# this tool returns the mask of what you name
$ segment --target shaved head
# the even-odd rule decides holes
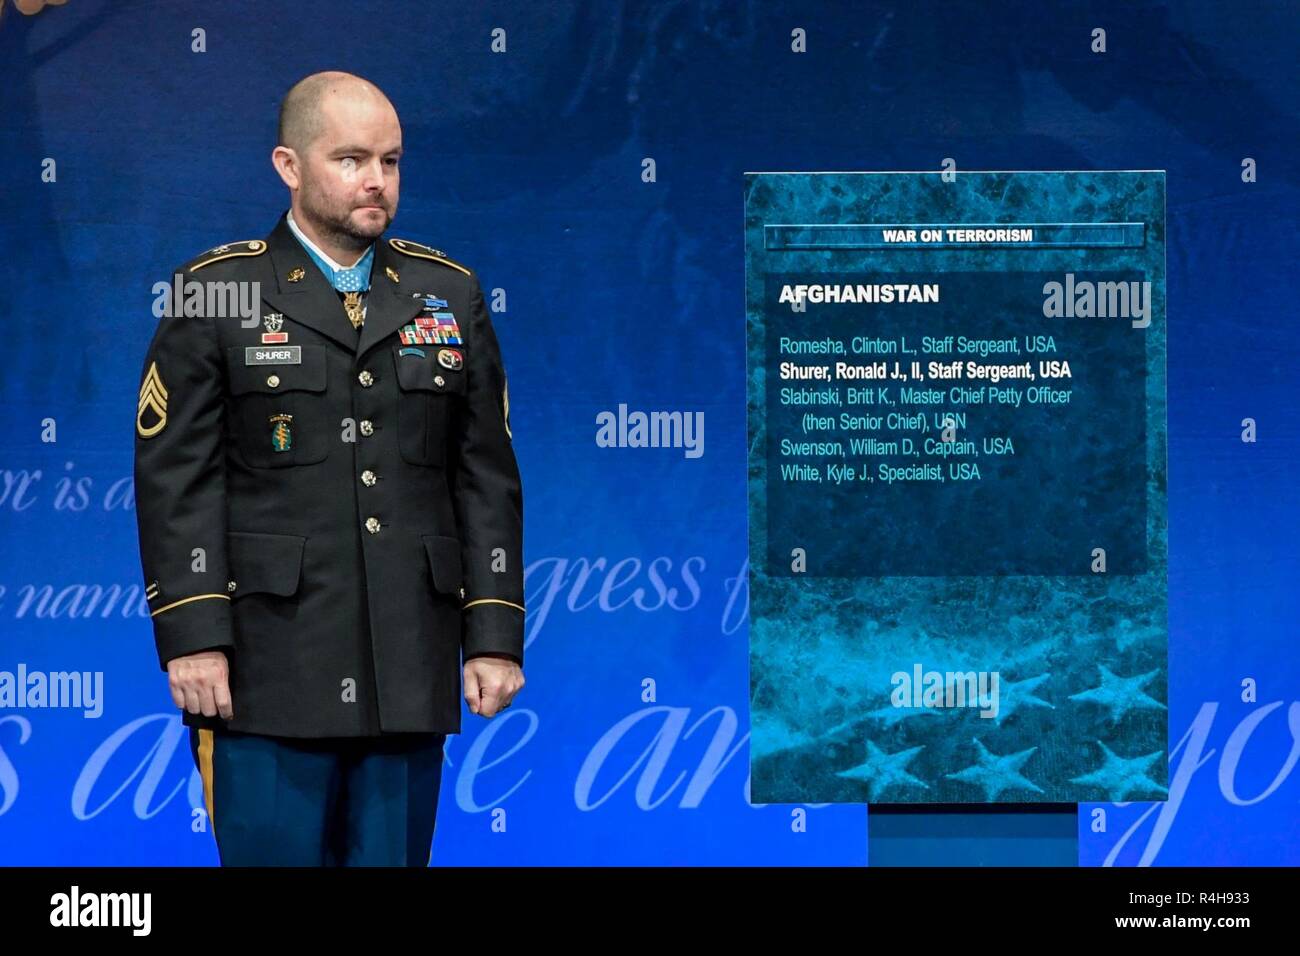
[[[372,83],[353,74],[331,71],[309,75],[294,85],[283,98],[279,118],[279,143],[272,151],[271,161],[291,194],[291,209],[294,221],[310,239],[338,262],[349,264],[387,228],[397,210],[400,183],[399,162],[402,152],[401,125],[391,101]]]
[[[371,82],[354,74],[338,71],[326,71],[310,75],[300,80],[286,94],[280,106],[278,130],[278,144],[301,152],[313,143],[321,134],[325,125],[322,108],[327,98],[334,95],[386,104],[390,111],[393,107],[383,92]]]

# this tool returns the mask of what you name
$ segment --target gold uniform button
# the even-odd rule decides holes
[[[372,373],[368,370],[362,370],[358,376],[358,380],[362,387],[369,387],[373,384],[374,380]]]
[[[279,386],[281,380],[277,374],[271,374],[266,380],[268,386],[274,388]]]
[[[445,379],[440,375],[435,375],[434,382],[438,387],[442,387],[445,383]]]
[[[373,516],[366,519],[365,526],[368,532],[372,534],[377,534],[379,531],[381,526],[379,520]]]
[[[372,470],[366,470],[362,472],[361,477],[362,482],[367,486],[372,486],[377,482],[377,477]]]
[[[363,436],[371,436],[374,431],[373,423],[369,420],[363,420],[359,423],[360,427],[360,430]]]

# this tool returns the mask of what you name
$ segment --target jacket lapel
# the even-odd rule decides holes
[[[358,334],[348,319],[339,296],[289,228],[287,216],[283,216],[267,239],[274,276],[273,284],[262,290],[264,300],[293,321],[303,324],[334,340],[352,352],[357,348]]]
[[[400,282],[401,256],[392,251],[384,235],[376,241],[375,256],[371,273],[370,291],[367,297],[365,322],[362,328],[357,354],[361,355],[390,336],[420,312],[421,303],[411,295],[420,289],[408,282],[404,288]]]

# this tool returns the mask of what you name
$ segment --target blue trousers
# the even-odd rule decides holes
[[[205,802],[223,866],[428,866],[431,855],[446,735],[410,733],[376,737],[304,739],[190,728],[190,748],[203,781]]]

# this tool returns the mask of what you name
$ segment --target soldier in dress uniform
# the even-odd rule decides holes
[[[176,270],[186,286],[218,291],[161,319],[144,361],[136,420],[135,475],[141,557],[159,659],[187,727],[223,865],[425,865],[429,863],[446,734],[460,733],[462,690],[472,712],[489,718],[506,708],[523,684],[522,487],[511,442],[506,374],[477,274],[438,250],[385,232],[397,209],[402,130],[384,93],[360,77],[332,72],[305,77],[285,95],[273,164],[290,191],[291,207],[266,238],[221,244]],[[214,314],[221,290],[258,289],[256,321]]]

